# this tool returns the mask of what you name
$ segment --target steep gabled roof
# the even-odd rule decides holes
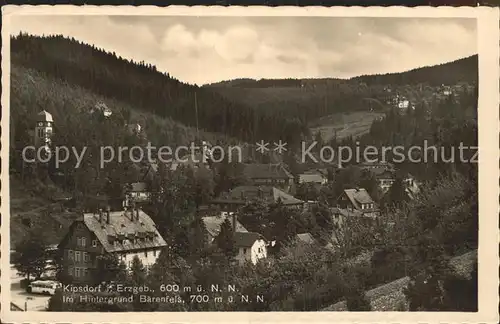
[[[270,186],[240,186],[235,188],[229,192],[223,193],[212,202],[215,203],[223,203],[242,204],[246,204],[247,201],[251,201],[253,199],[260,199],[264,200],[267,204],[275,203],[279,200],[285,205],[299,205],[304,203],[303,201],[296,198],[274,187]]]
[[[265,240],[263,236],[261,234],[253,232],[238,232],[234,233],[234,241],[235,247],[243,247],[247,248],[252,246],[257,240]]]
[[[289,179],[293,179],[293,176],[285,168],[282,164],[262,164],[253,163],[249,164],[244,164],[244,168],[243,172],[246,177],[250,179],[283,179],[287,180]]]
[[[345,189],[344,192],[356,209],[361,209],[360,203],[361,204],[367,204],[374,203],[373,199],[371,197],[365,189],[361,188],[357,189]]]
[[[120,252],[144,249],[162,247],[167,245],[165,241],[161,236],[156,228],[155,224],[151,218],[145,213],[139,209],[135,211],[129,211],[109,212],[109,223],[106,222],[107,217],[105,212],[103,212],[102,221],[99,220],[99,215],[94,213],[88,213],[83,215],[83,222],[87,227],[97,238],[107,252]],[[119,241],[115,245],[114,241]]]

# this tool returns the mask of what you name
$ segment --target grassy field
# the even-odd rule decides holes
[[[310,125],[311,132],[315,134],[319,131],[321,133],[323,140],[329,140],[334,137],[335,133],[338,139],[341,139],[350,136],[356,137],[364,134],[368,132],[373,121],[378,118],[384,116],[384,113],[378,112],[353,112],[349,113],[339,113],[326,116],[316,121]]]

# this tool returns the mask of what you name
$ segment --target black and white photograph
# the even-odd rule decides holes
[[[481,40],[480,21],[473,15],[390,15],[349,14],[343,15],[272,15],[202,14],[200,8],[178,14],[142,14],[99,11],[87,15],[83,6],[71,14],[31,13],[7,16],[8,32],[2,25],[8,75],[3,80],[2,127],[2,313],[10,302],[10,314],[28,312],[57,317],[57,312],[104,313],[227,312],[373,312],[372,321],[381,312],[450,312],[478,314],[480,302],[479,284],[486,273],[477,248],[491,249],[490,262],[498,262],[498,235],[479,240],[482,232],[498,226],[498,211],[485,209],[498,204],[498,101],[486,99],[481,68],[498,80],[498,66],[481,60],[486,43],[498,47],[498,38]],[[489,267],[494,281],[498,285],[498,266]],[[498,287],[490,284],[485,296],[495,296]],[[479,132],[492,140],[493,148],[487,147]],[[481,207],[490,187],[489,204]],[[493,171],[485,174],[488,160]],[[499,315],[489,314],[493,324]]]

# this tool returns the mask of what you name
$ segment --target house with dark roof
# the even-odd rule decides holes
[[[267,258],[267,244],[265,238],[261,234],[252,232],[234,232],[234,244],[238,251],[235,258],[241,266],[242,265],[247,262],[250,262],[255,265],[258,261],[262,259]]]
[[[293,185],[294,179],[293,175],[280,163],[276,164],[264,164],[252,163],[250,164],[244,164],[243,172],[245,177],[250,180],[251,184],[258,186],[260,185],[265,186],[273,186],[278,188],[286,192],[290,191]]]
[[[124,211],[115,212],[101,210],[95,213],[84,213],[83,218],[73,222],[65,236],[58,245],[63,257],[63,263],[67,272],[74,280],[83,282],[88,281],[92,278],[92,272],[96,270],[98,257],[107,254],[114,254],[129,268],[134,257],[138,257],[146,268],[152,266],[156,261],[162,249],[167,246],[166,242],[159,233],[151,217],[139,209],[129,209]]]
[[[285,207],[300,209],[304,208],[305,202],[277,188],[270,186],[239,186],[228,192],[221,193],[218,197],[211,202],[211,204],[217,206],[221,211],[223,215],[231,214],[243,206],[248,202],[256,199],[260,199],[266,204],[271,204],[281,202]]]
[[[259,260],[267,257],[267,242],[263,236],[257,233],[252,232],[248,232],[246,228],[236,219],[236,215],[234,213],[230,216],[213,216],[201,217],[208,233],[208,244],[215,244],[215,239],[220,233],[222,223],[227,219],[229,220],[232,226],[234,238],[234,244],[237,251],[235,258],[240,265],[242,265],[247,262],[250,262],[255,265]]]
[[[391,187],[395,180],[395,176],[396,172],[393,165],[391,163],[380,161],[382,162],[365,162],[360,164],[359,167],[364,170],[366,170],[372,173],[377,181],[378,185],[382,192],[385,192]]]
[[[241,232],[248,232],[246,228],[235,218],[237,217],[222,216],[210,216],[202,217],[202,220],[208,233],[207,243],[210,244],[214,242],[215,238],[219,235],[222,223],[227,219],[229,220],[232,226],[234,233]]]
[[[371,172],[374,176],[382,193],[386,193],[390,189],[394,183],[396,179],[396,170],[393,164],[386,162],[364,162],[359,165],[363,170],[367,170]],[[406,174],[403,180],[404,185],[408,188],[408,193],[411,194],[418,192],[418,186],[414,178],[411,174]]]
[[[361,216],[366,217],[374,218],[380,215],[379,209],[377,205],[366,190],[362,188],[356,188],[354,189],[345,189],[337,200],[338,204],[338,208],[344,209],[350,212],[355,212],[360,213]]]
[[[170,168],[173,171],[177,170],[180,167],[189,167],[194,169],[203,168],[210,169],[210,163],[213,158],[213,154],[212,145],[207,141],[202,141],[200,146],[193,146],[193,149],[187,151],[187,153],[179,157],[171,163]]]
[[[135,182],[127,185],[125,189],[125,196],[124,207],[130,207],[134,204],[139,205],[149,203],[151,199],[151,193],[146,182]]]

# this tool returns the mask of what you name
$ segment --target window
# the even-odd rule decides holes
[[[75,277],[80,277],[80,268],[76,267],[74,270],[75,274]]]
[[[147,259],[148,255],[148,252],[146,251],[145,250],[144,255]]]
[[[79,237],[77,237],[77,245],[78,247],[81,246],[81,238]]]
[[[43,128],[39,128],[38,131],[38,137],[40,138],[44,137],[44,130]]]
[[[244,248],[243,251],[244,254],[248,253],[247,252],[247,248]]]
[[[153,256],[156,257],[156,250],[153,250]]]
[[[87,252],[83,252],[83,258],[85,262],[88,262],[90,259],[90,257],[88,253]]]
[[[81,256],[80,251],[75,251],[75,260],[76,262],[80,262],[81,260]]]
[[[74,256],[73,254],[73,250],[69,250],[68,252],[68,256],[70,260],[73,260]]]
[[[92,240],[92,247],[97,247],[97,240]]]
[[[87,238],[83,237],[81,239],[81,246],[84,247],[86,246],[86,239]]]

